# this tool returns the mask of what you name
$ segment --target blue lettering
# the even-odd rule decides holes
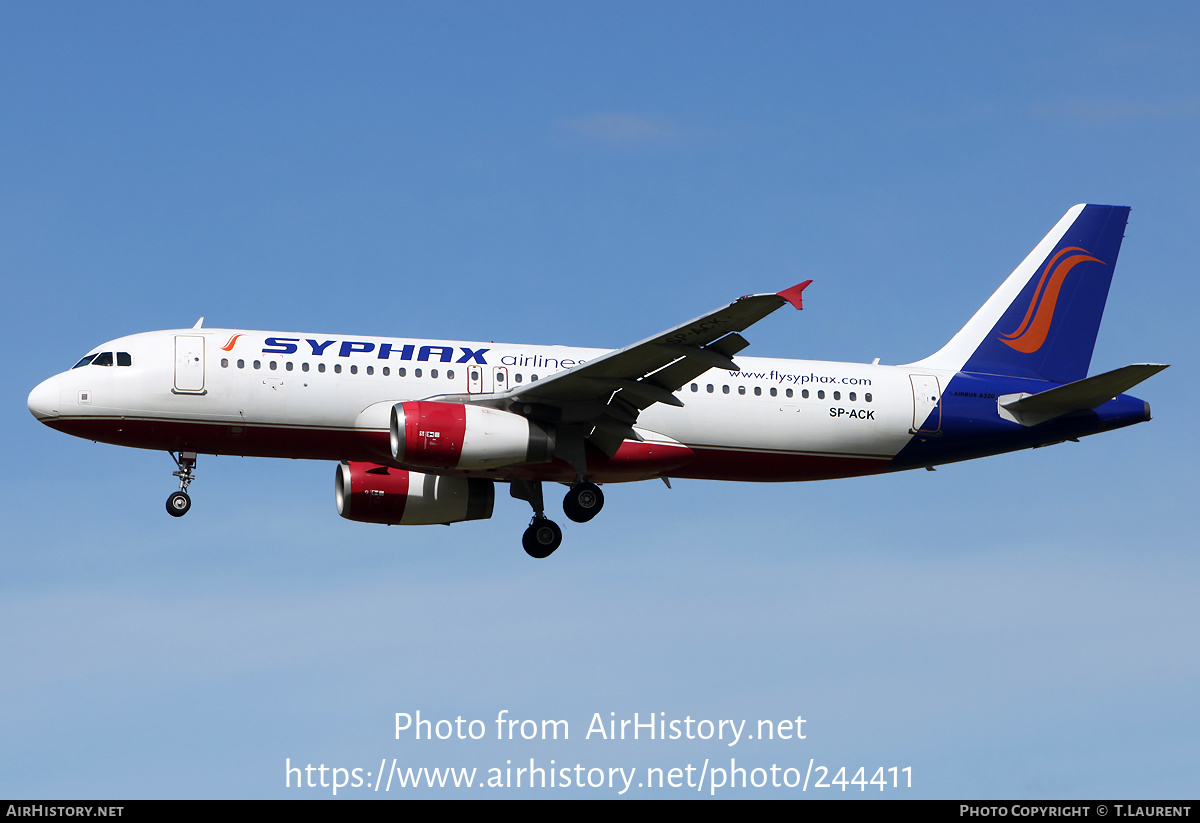
[[[298,338],[280,338],[270,337],[265,340],[266,346],[262,349],[262,353],[294,354],[297,350]]]
[[[452,362],[453,352],[453,348],[444,346],[422,346],[419,351],[417,361],[428,361],[433,352],[439,352],[439,358],[440,362]]]
[[[330,340],[320,344],[316,340],[308,339],[305,341],[311,346],[314,356],[320,356],[326,348],[334,343],[336,341]]]
[[[466,363],[473,362],[486,365],[486,361],[483,356],[489,349],[485,348],[477,350],[473,350],[466,347],[460,347],[463,353],[461,357],[456,362],[461,364]]]
[[[375,350],[375,344],[368,342],[350,341],[346,341],[342,343],[339,354],[340,357],[346,357],[353,353],[366,353]]]
[[[384,343],[379,346],[378,355],[378,359],[389,359],[393,351],[393,346],[389,343]],[[414,346],[411,344],[405,344],[399,350],[401,360],[411,360],[414,352]]]

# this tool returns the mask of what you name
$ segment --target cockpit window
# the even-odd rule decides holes
[[[71,368],[75,369],[90,365],[101,366],[114,366],[113,352],[105,352],[101,353],[88,354]],[[130,353],[126,352],[116,352],[116,366],[128,367],[132,365],[132,358]]]

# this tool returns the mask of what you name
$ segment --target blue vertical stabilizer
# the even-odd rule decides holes
[[[1024,377],[1066,383],[1086,377],[1129,212],[1128,206],[1079,205],[1071,209],[969,322],[941,351],[921,363],[926,366],[974,373]]]

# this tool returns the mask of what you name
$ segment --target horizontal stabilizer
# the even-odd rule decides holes
[[[1025,426],[1032,426],[1075,411],[1095,409],[1169,366],[1160,364],[1134,364],[1034,394],[1023,393],[1003,395],[998,398],[998,408],[1000,416]]]

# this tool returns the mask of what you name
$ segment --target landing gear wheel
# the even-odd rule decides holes
[[[544,559],[554,552],[560,545],[562,540],[561,530],[557,524],[543,517],[536,517],[524,533],[522,540],[523,548],[529,556],[538,559]]]
[[[599,487],[591,483],[579,483],[571,488],[564,499],[563,506],[565,513],[570,520],[581,523],[587,522],[594,518],[602,509],[604,502],[603,493]]]
[[[166,503],[166,508],[168,513],[175,517],[180,517],[186,514],[189,510],[191,506],[191,501],[189,496],[184,492],[180,491],[170,495]]]

